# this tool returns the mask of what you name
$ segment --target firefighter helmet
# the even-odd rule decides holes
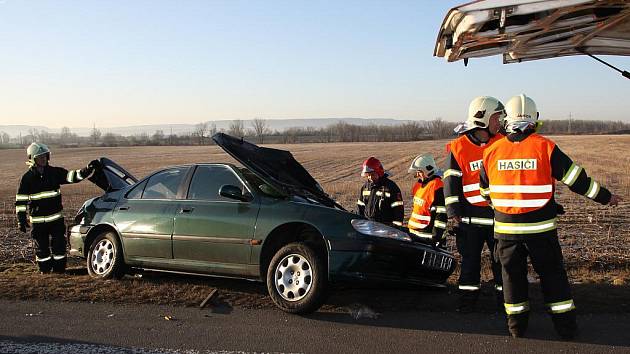
[[[434,158],[431,154],[428,153],[423,155],[419,155],[415,157],[410,166],[407,172],[414,172],[421,171],[428,177],[432,176],[437,170],[437,165]]]
[[[385,172],[383,166],[380,161],[376,158],[375,157],[371,157],[369,158],[363,162],[362,167],[361,176],[366,176],[367,173],[372,172],[376,172],[379,177],[383,176]]]
[[[50,150],[47,145],[40,143],[33,142],[27,149],[27,157],[28,161],[27,163],[31,165],[35,165],[35,158],[39,156],[47,154],[49,160],[50,156]]]
[[[505,116],[505,106],[497,99],[490,96],[479,96],[472,100],[469,106],[468,115],[465,126],[465,128],[462,132],[471,130],[477,128],[488,128],[491,116],[498,112],[502,113],[499,118],[501,122]]]
[[[506,106],[506,114],[507,112],[506,122],[507,124],[519,121],[536,122],[538,118],[538,113],[535,102],[524,94],[512,97],[508,100]]]

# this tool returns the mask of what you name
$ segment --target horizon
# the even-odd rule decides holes
[[[479,95],[492,95],[505,102],[511,96],[525,92],[536,101],[543,120],[605,120],[630,122],[627,81],[585,55],[503,65],[499,56],[471,60],[466,68],[462,62],[450,63],[432,56],[434,43],[443,18],[449,9],[467,1],[349,1],[341,3],[272,1],[261,3],[242,1],[192,1],[180,4],[163,1],[136,1],[85,2],[59,1],[21,2],[0,0],[0,65],[6,68],[0,93],[0,124],[44,126],[52,130],[64,127],[109,129],[124,126],[192,124],[222,120],[338,119],[347,118],[418,120],[432,120],[439,117],[450,122],[464,121],[469,101]],[[612,64],[628,70],[629,58],[602,56]]]

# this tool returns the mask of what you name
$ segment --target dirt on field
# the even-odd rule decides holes
[[[630,282],[630,157],[626,154],[630,147],[630,136],[596,136],[552,137],[559,147],[602,184],[625,199],[617,208],[602,206],[571,192],[562,184],[557,184],[556,198],[568,213],[559,218],[559,234],[570,279],[574,286],[578,303],[580,296],[590,309],[610,309],[628,299]],[[247,282],[218,280],[209,278],[168,276],[151,274],[140,277],[127,277],[121,281],[95,281],[89,278],[79,263],[73,264],[70,274],[61,276],[34,274],[33,253],[30,237],[16,230],[14,199],[19,179],[26,169],[24,150],[0,150],[0,233],[0,298],[26,298],[92,301],[171,303],[195,306],[213,286],[221,288],[222,300],[234,306],[270,306],[264,287]],[[406,202],[411,200],[410,189],[414,181],[407,168],[415,155],[431,151],[441,165],[446,156],[445,145],[448,140],[401,143],[354,143],[279,145],[269,146],[290,151],[322,185],[324,190],[348,210],[355,210],[358,191],[363,181],[359,175],[360,165],[368,156],[376,156],[393,175],[392,179],[402,188]],[[77,170],[96,157],[107,157],[115,161],[139,178],[165,166],[197,162],[235,162],[217,146],[189,147],[164,147],[53,149],[51,164]],[[418,306],[415,300],[410,302],[398,297],[415,299],[415,295],[401,290],[402,296],[392,296],[390,291],[371,290],[367,292],[344,290],[342,294],[350,295],[361,301],[371,303],[378,308],[385,306],[395,307]],[[86,181],[78,184],[63,186],[64,214],[68,224],[85,199],[102,194],[101,190]],[[336,308],[350,305],[333,297],[329,306]],[[489,279],[491,273],[484,261],[483,280]],[[411,202],[405,204],[409,216]],[[493,308],[494,300],[489,300],[488,308]],[[452,239],[448,247],[454,249]],[[373,300],[384,296],[383,301]],[[455,275],[449,281],[454,283]]]

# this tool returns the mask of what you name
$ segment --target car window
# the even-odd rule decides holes
[[[159,172],[151,177],[149,179],[142,195],[142,199],[175,199],[177,195],[177,192],[182,180],[187,172],[187,168],[175,168]]]
[[[199,166],[196,170],[192,179],[188,194],[188,199],[203,200],[220,200],[233,201],[232,199],[226,198],[219,195],[219,190],[222,185],[233,185],[238,187],[245,192],[246,190],[244,186],[240,180],[231,169],[225,166]]]
[[[126,198],[129,199],[140,199],[145,186],[146,186],[148,180],[146,180],[141,183],[135,186],[127,193]]]

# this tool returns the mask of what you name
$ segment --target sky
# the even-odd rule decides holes
[[[504,100],[524,92],[536,101],[542,119],[598,119],[630,121],[630,81],[588,57],[571,57],[504,65],[500,56],[471,60],[466,68],[461,61],[453,63],[432,56],[435,40],[443,18],[449,9],[466,1],[403,0],[361,1],[275,0],[130,1],[0,0],[0,125],[16,124],[41,125],[51,128],[186,123],[228,119],[331,118],[355,117],[429,120],[439,117],[451,121],[463,121],[466,117],[468,104],[475,96],[490,95]],[[630,71],[630,57],[603,57],[613,64]]]

